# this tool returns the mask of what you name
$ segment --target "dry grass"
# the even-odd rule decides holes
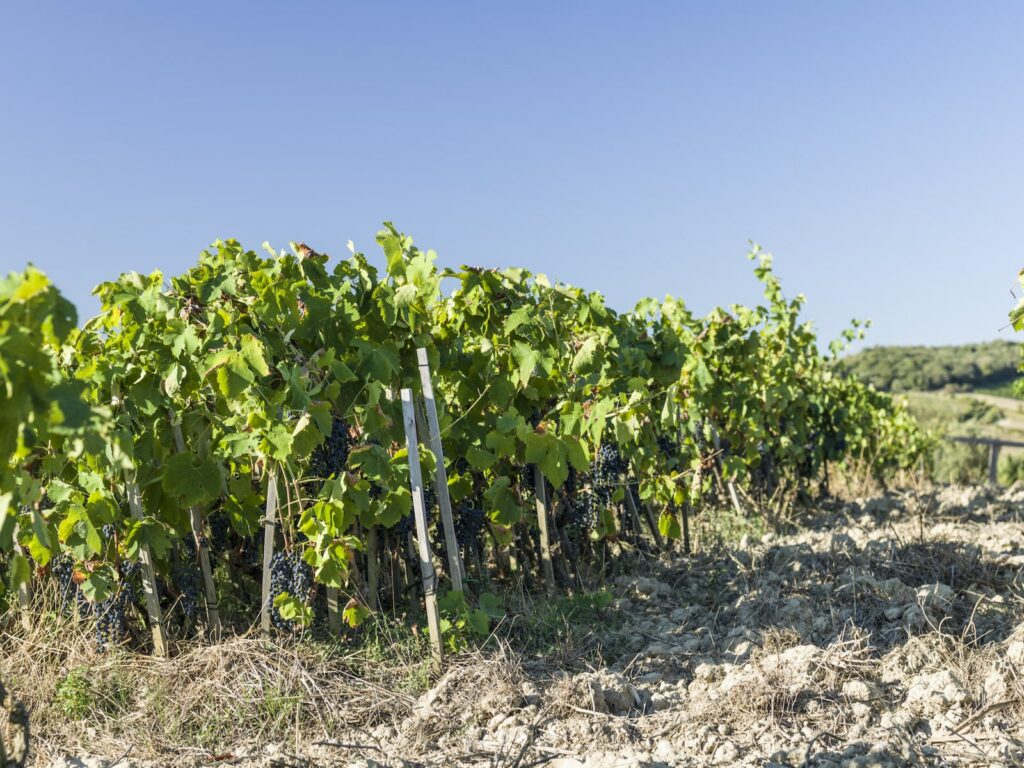
[[[273,742],[302,755],[303,746],[345,732],[399,721],[410,714],[417,696],[429,686],[428,654],[415,645],[393,638],[392,645],[368,643],[356,652],[339,645],[290,640],[270,642],[251,635],[227,638],[217,645],[178,643],[170,660],[124,651],[97,652],[89,628],[52,614],[39,619],[28,632],[8,616],[0,640],[0,676],[30,711],[36,762],[41,765],[60,753],[122,754],[175,766]]]

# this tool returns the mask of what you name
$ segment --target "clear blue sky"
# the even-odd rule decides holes
[[[0,5],[0,225],[3,272],[33,261],[49,272],[86,315],[96,310],[91,287],[125,270],[182,272],[209,241],[233,235],[252,247],[301,240],[340,257],[349,239],[370,253],[381,221],[390,218],[447,264],[520,265],[603,292],[622,310],[644,295],[680,294],[695,310],[758,297],[744,254],[751,238],[773,251],[788,293],[809,295],[808,314],[831,337],[853,316],[873,318],[873,343],[942,343],[1013,337],[1003,327],[1024,252],[1019,246],[1024,195],[1024,5],[1017,3],[814,2],[605,3],[5,2]]]

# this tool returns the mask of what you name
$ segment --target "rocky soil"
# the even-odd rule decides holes
[[[600,641],[603,663],[597,668],[517,657],[511,650],[454,664],[434,687],[394,720],[331,735],[298,751],[283,745],[253,745],[224,757],[220,764],[279,766],[547,766],[551,768],[633,766],[843,766],[1024,766],[1024,487],[1001,491],[955,488],[830,505],[795,535],[776,536],[689,558],[663,558],[615,578],[605,624],[591,628]],[[54,765],[111,766],[108,762],[75,757]]]

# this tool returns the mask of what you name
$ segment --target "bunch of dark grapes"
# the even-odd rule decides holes
[[[338,475],[346,468],[350,450],[350,435],[348,426],[341,418],[334,418],[331,433],[323,443],[315,449],[311,457],[309,471],[311,476],[322,480]]]
[[[705,424],[703,420],[698,420],[696,423],[695,440],[699,455],[703,457],[708,454],[708,447],[707,438],[705,432]]]
[[[198,614],[200,596],[202,588],[202,582],[199,570],[192,562],[175,566],[172,573],[172,579],[179,593],[180,604],[187,620],[194,620]]]
[[[678,442],[666,436],[662,435],[657,438],[657,445],[662,455],[668,458],[674,458],[678,456],[679,450]]]
[[[598,525],[600,513],[600,501],[595,493],[587,488],[578,492],[571,497],[567,517],[568,526],[573,530],[579,533],[585,533],[595,529]]]
[[[51,568],[51,574],[57,581],[60,606],[66,616],[70,616],[76,604],[79,608],[79,613],[83,615],[88,611],[89,606],[79,586],[74,579],[74,566],[71,559],[65,556],[54,562]]]
[[[477,542],[483,532],[486,520],[486,516],[483,510],[467,504],[463,504],[456,508],[453,521],[455,536],[460,546],[467,547]]]
[[[211,534],[210,543],[211,551],[215,557],[229,548],[230,536],[232,530],[230,521],[225,513],[221,512],[214,512],[209,515],[208,520]]]
[[[596,488],[609,488],[620,484],[621,478],[625,475],[627,468],[616,445],[609,443],[604,443],[600,447],[594,462],[593,471],[593,482]]]
[[[282,618],[277,608],[273,605],[276,598],[282,594],[287,594],[309,605],[313,598],[313,570],[302,558],[299,552],[287,552],[279,551],[274,554],[271,560],[271,582],[270,599],[271,623],[277,628],[283,630],[292,630],[292,623]]]
[[[579,483],[579,477],[575,468],[571,466],[568,469],[568,473],[567,478],[563,486],[565,494],[570,497],[571,497],[577,492]]]
[[[103,651],[110,645],[122,642],[127,637],[127,610],[135,601],[137,596],[133,581],[138,572],[138,564],[122,563],[120,583],[116,591],[105,599],[93,605],[93,613],[96,619],[96,637],[98,650]]]

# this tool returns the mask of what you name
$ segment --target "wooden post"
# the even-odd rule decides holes
[[[145,596],[147,612],[154,645],[154,652],[157,656],[166,657],[169,650],[160,601],[152,555],[148,545],[141,544],[139,550],[139,558],[141,569],[141,579]],[[134,469],[124,468],[125,489],[130,511],[134,519],[141,522],[145,517],[141,501],[141,495],[137,483]],[[115,407],[120,401],[120,384],[116,380],[112,386],[112,403]]]
[[[440,620],[436,596],[436,575],[429,546],[422,476],[418,453],[418,441],[412,389],[401,389],[401,396],[409,464],[409,470],[421,573],[424,590],[424,596],[434,664],[440,669],[443,659]]]
[[[639,511],[633,493],[632,487],[627,483],[625,489],[626,502],[631,515],[634,519],[638,535],[640,532],[640,522]],[[649,506],[644,503],[643,507],[645,519],[651,531],[657,547],[660,551],[663,545],[660,533]]]
[[[734,483],[731,480],[725,483],[730,497],[733,508],[738,515],[743,516],[743,510],[738,498]],[[711,428],[713,441],[716,452],[715,463],[716,467],[721,466],[720,455],[720,441],[717,429],[713,424]],[[722,480],[720,473],[718,478]]]
[[[998,460],[1001,447],[999,443],[993,442],[990,447],[989,465],[988,470],[989,482],[994,485],[998,485]]]
[[[328,626],[332,636],[336,638],[341,634],[342,626],[342,619],[340,607],[339,590],[335,587],[327,587],[326,594],[328,613]]]
[[[436,459],[435,476],[435,488],[440,511],[448,556],[450,573],[454,589],[464,592],[464,568],[455,531],[438,416],[426,348],[418,348],[417,354],[430,447]]]
[[[546,483],[543,474],[538,466],[534,466],[534,471],[536,506],[541,552],[542,567],[546,590],[550,593],[554,591],[554,575],[548,524],[548,508]]]
[[[367,603],[370,610],[375,611],[379,610],[379,589],[380,569],[378,555],[378,530],[376,524],[368,528],[367,537]]]
[[[657,548],[660,550],[664,548],[664,543],[657,523],[657,519],[653,513],[650,504],[642,502],[641,503],[645,519],[655,541]],[[639,484],[637,481],[637,497],[633,497],[631,485],[627,484],[626,488],[627,492],[627,502],[636,510],[636,502],[639,497]],[[635,466],[632,473],[636,478]]]
[[[658,524],[658,519],[649,503],[642,503],[642,508],[649,527],[651,528],[652,534],[659,549],[664,549],[665,543],[660,531]]]
[[[165,627],[163,621],[154,567],[151,552],[147,544],[141,544],[140,549],[141,577],[146,600],[147,611],[154,644],[154,654],[165,658],[168,654],[168,646]],[[136,520],[142,521],[144,517],[139,489],[131,471],[125,469],[126,492],[131,513]]]
[[[18,598],[21,615],[21,621],[23,628],[27,631],[32,629],[31,611],[32,589],[29,581],[19,584],[18,589]],[[18,528],[16,524],[13,533],[13,549],[16,554],[24,556],[23,549],[18,541]]]
[[[270,470],[268,482],[264,523],[264,544],[261,601],[261,629],[264,636],[269,636],[271,629],[271,563],[274,552],[277,517],[278,500],[277,479],[277,468],[275,464]]]
[[[203,529],[202,514],[198,506],[194,505],[189,507],[190,522],[196,544],[204,587],[205,598],[209,628],[215,639],[220,640],[222,629],[209,549]],[[169,413],[172,424],[173,435],[177,451],[182,454],[186,450],[181,426],[172,409]]]
[[[684,554],[689,555],[691,552],[691,547],[689,531],[689,501],[685,501],[679,512],[679,521],[682,534],[682,541]],[[681,408],[677,403],[676,408],[676,418],[678,426],[678,430],[677,439],[680,450],[684,442],[684,431],[681,418]],[[698,476],[700,472],[698,468],[697,472]]]

